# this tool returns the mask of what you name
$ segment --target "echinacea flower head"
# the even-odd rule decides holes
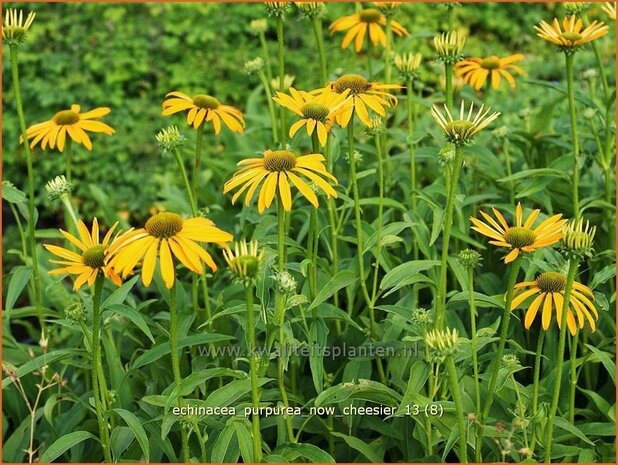
[[[411,79],[416,79],[418,76],[418,70],[420,66],[422,59],[421,53],[405,53],[401,54],[396,54],[394,60],[394,64],[400,75],[402,79],[406,80]]]
[[[261,270],[261,266],[264,258],[264,252],[258,248],[258,241],[249,241],[243,240],[234,244],[234,252],[229,248],[224,249],[223,254],[226,262],[235,278],[236,279],[242,281],[246,284],[250,284],[256,280]]]
[[[291,2],[264,2],[266,9],[267,13],[271,16],[278,17],[284,17],[286,13],[290,11]]]
[[[459,253],[458,260],[461,265],[465,268],[474,268],[479,265],[482,260],[481,255],[476,250],[468,249],[464,249]]]
[[[386,16],[379,10],[375,8],[364,9],[357,13],[337,19],[330,25],[329,29],[331,33],[345,31],[347,32],[342,41],[341,48],[345,49],[354,41],[355,52],[359,53],[362,49],[365,37],[368,35],[370,43],[376,48],[379,44],[385,47],[387,38],[382,26],[385,26],[387,22]],[[391,19],[391,28],[394,33],[400,36],[408,36],[409,32],[397,21]]]
[[[283,88],[281,88],[280,81],[281,80],[277,77],[272,79],[271,81],[271,85],[272,89],[276,91],[280,91],[284,92],[290,89],[295,79],[295,76],[286,74],[284,76],[283,84]]]
[[[570,258],[580,258],[588,257],[592,255],[594,239],[596,232],[596,227],[591,227],[588,221],[584,222],[583,217],[578,220],[574,220],[563,226],[562,252]]]
[[[454,64],[462,58],[462,53],[466,39],[464,35],[456,31],[450,31],[452,32],[443,33],[434,37],[434,47],[436,51],[438,60],[439,60],[447,64]]]
[[[311,18],[319,16],[323,13],[326,8],[325,2],[294,2],[294,4],[297,8],[300,14],[306,17]]]
[[[602,8],[612,20],[616,20],[616,4],[613,2],[605,2],[602,6]]]
[[[429,353],[429,355],[434,362],[443,362],[446,358],[446,357],[454,355],[457,351],[458,341],[458,333],[456,329],[447,328],[446,330],[435,329],[426,333],[424,341]]]
[[[217,267],[210,254],[197,243],[215,243],[223,246],[233,239],[232,235],[216,227],[212,221],[206,218],[200,217],[185,219],[173,212],[162,212],[154,215],[146,222],[144,227],[131,230],[121,236],[111,247],[108,254],[108,265],[124,277],[128,276],[143,258],[141,276],[143,284],[147,287],[151,284],[157,263],[159,263],[162,278],[167,288],[171,290],[175,281],[175,268],[173,256],[177,258],[186,268],[195,273],[200,274],[204,273],[203,261],[214,273]]]
[[[581,15],[587,12],[591,5],[591,2],[565,2],[564,5],[567,15]]]
[[[546,272],[541,274],[533,281],[520,283],[515,285],[515,294],[511,306],[512,311],[531,297],[536,296],[526,310],[524,322],[525,329],[529,329],[542,306],[542,329],[547,331],[551,323],[553,314],[556,313],[556,321],[560,329],[562,324],[562,314],[567,278],[563,274],[555,272]],[[572,287],[566,319],[567,326],[571,334],[575,335],[577,328],[583,329],[586,321],[594,332],[596,328],[596,321],[599,316],[593,302],[595,297],[592,292],[587,286],[575,281]]]
[[[473,87],[477,91],[481,89],[485,83],[489,80],[493,89],[497,89],[501,83],[502,76],[514,90],[516,83],[512,73],[520,75],[524,72],[519,66],[512,64],[525,58],[521,53],[501,58],[494,55],[483,58],[478,57],[468,58],[456,63],[455,68],[455,73],[456,77],[462,77],[466,83]]]
[[[180,148],[184,145],[186,138],[183,136],[175,125],[172,125],[167,128],[163,129],[157,133],[155,137],[158,144],[159,148],[164,155]]]
[[[563,18],[562,27],[555,17],[552,24],[543,21],[538,25],[534,27],[539,37],[557,46],[564,52],[571,53],[575,51],[582,46],[607,34],[609,30],[608,26],[602,22],[594,21],[584,29],[582,19],[572,16]]]
[[[338,94],[345,94],[349,96],[348,104],[346,104],[346,110],[336,115],[336,121],[342,128],[347,126],[355,112],[364,125],[370,127],[372,123],[369,114],[368,108],[382,117],[386,116],[385,108],[390,107],[394,108],[397,104],[397,98],[388,92],[388,91],[402,88],[398,85],[389,85],[378,82],[370,82],[361,75],[353,74],[344,74],[336,80],[327,84],[325,88],[317,90],[316,93],[320,93],[333,91]]]
[[[77,248],[77,252],[58,246],[50,244],[43,244],[47,250],[62,260],[50,260],[55,264],[63,266],[48,272],[52,275],[58,275],[69,274],[77,276],[72,289],[77,292],[86,282],[91,287],[99,274],[110,277],[117,286],[121,284],[120,279],[112,267],[106,264],[106,257],[112,243],[112,234],[118,223],[112,225],[101,242],[98,220],[94,218],[90,232],[82,220],[77,221],[78,237],[60,229],[60,233],[72,244]],[[117,236],[116,240],[121,236]]]
[[[249,25],[249,30],[256,35],[264,33],[267,30],[268,26],[267,20],[263,18],[259,18],[261,19],[256,19],[251,21]]]
[[[454,119],[447,107],[444,106],[445,114],[442,114],[435,105],[432,108],[432,116],[443,132],[448,142],[458,146],[470,144],[479,133],[497,119],[500,113],[496,112],[490,114],[492,108],[488,107],[487,109],[482,105],[474,115],[474,106],[471,102],[468,112],[466,112],[463,100],[461,103],[459,119]]]
[[[244,64],[245,70],[249,75],[259,73],[264,68],[265,64],[264,60],[260,57],[256,57],[255,59],[249,60]]]
[[[80,105],[73,104],[70,109],[57,112],[51,120],[35,124],[27,129],[27,138],[32,140],[29,146],[32,148],[39,144],[43,150],[48,146],[52,149],[57,148],[61,153],[64,149],[67,135],[75,142],[83,145],[87,150],[92,150],[92,143],[86,131],[97,133],[103,133],[107,135],[113,135],[115,132],[113,128],[102,122],[94,120],[110,113],[110,108],[104,107],[100,107],[84,113],[80,113],[81,108]]]
[[[185,111],[187,112],[187,124],[191,125],[196,129],[202,125],[211,122],[213,126],[215,134],[220,134],[222,123],[229,128],[232,132],[243,133],[245,125],[242,112],[236,108],[228,105],[221,104],[219,100],[209,95],[203,94],[198,94],[192,97],[177,91],[167,93],[166,98],[162,105],[163,110],[162,115],[166,116]]]
[[[302,177],[306,178],[329,197],[338,197],[336,192],[325,178],[336,184],[337,180],[333,175],[329,173],[324,165],[325,158],[320,154],[313,154],[298,156],[289,150],[266,150],[262,158],[251,158],[243,160],[238,163],[240,169],[225,183],[223,192],[227,193],[234,189],[239,188],[232,198],[232,205],[241,195],[246,193],[245,200],[245,205],[249,205],[258,187],[262,184],[258,199],[258,210],[260,214],[271,205],[277,193],[285,210],[290,212],[292,204],[292,199],[290,183],[315,207],[319,206],[316,194],[310,185]]]
[[[10,45],[19,45],[26,40],[27,33],[34,20],[36,14],[33,12],[29,12],[24,22],[24,14],[23,10],[10,9],[6,9],[4,21],[2,27],[2,40]]]
[[[392,17],[401,7],[403,3],[401,2],[372,2],[372,5],[379,10],[388,18]]]
[[[337,115],[347,110],[349,106],[347,102],[349,91],[346,91],[340,94],[333,92],[326,92],[316,95],[290,88],[290,95],[278,91],[272,100],[296,114],[301,119],[290,126],[289,132],[289,136],[292,137],[304,126],[306,125],[307,135],[311,136],[316,131],[321,147],[326,145],[328,134],[330,131]]]
[[[492,239],[489,243],[496,246],[510,249],[503,262],[509,263],[516,259],[521,253],[531,253],[539,249],[553,245],[562,239],[563,235],[562,229],[568,220],[563,220],[560,213],[547,218],[537,226],[533,226],[541,211],[536,208],[524,221],[522,205],[518,203],[515,212],[515,226],[509,226],[501,213],[496,208],[492,209],[497,221],[484,212],[479,211],[487,223],[473,217],[469,217],[473,224],[472,229]]]
[[[70,195],[73,189],[73,185],[68,181],[64,175],[60,175],[46,183],[45,188],[49,200],[51,201],[59,199],[63,196]]]

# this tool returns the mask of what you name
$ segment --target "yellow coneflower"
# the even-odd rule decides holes
[[[513,89],[517,86],[514,78],[509,71],[513,72],[519,75],[523,74],[523,70],[519,66],[512,64],[525,58],[522,54],[516,54],[502,58],[493,55],[483,58],[477,57],[464,59],[455,65],[456,73],[456,77],[463,77],[464,81],[469,84],[476,90],[480,90],[489,78],[492,88],[497,89],[500,85],[502,76]]]
[[[49,244],[44,244],[44,248],[63,260],[50,260],[55,264],[64,266],[48,272],[52,275],[59,275],[66,274],[77,275],[72,290],[77,291],[87,282],[91,287],[100,273],[111,278],[116,285],[121,285],[120,278],[109,265],[105,265],[105,258],[110,246],[112,235],[118,223],[112,225],[101,242],[99,235],[99,225],[97,219],[94,218],[91,233],[82,220],[78,220],[77,225],[79,238],[61,229],[60,233],[71,243],[80,250],[76,252],[61,247]]]
[[[196,129],[205,123],[212,122],[215,134],[219,134],[221,129],[221,120],[232,132],[243,133],[245,125],[242,112],[236,108],[228,105],[221,104],[219,100],[209,95],[203,94],[198,94],[192,97],[177,91],[167,93],[166,98],[162,105],[164,116],[170,115],[187,110],[187,124],[191,125]]]
[[[605,2],[602,6],[602,8],[608,15],[612,20],[616,20],[616,6],[614,2]]]
[[[185,219],[173,212],[164,212],[153,215],[146,223],[144,227],[127,232],[116,241],[109,250],[107,264],[125,277],[131,273],[143,257],[141,278],[144,285],[149,286],[153,277],[157,262],[159,262],[162,277],[167,288],[172,289],[175,280],[174,256],[186,267],[194,273],[202,274],[204,270],[202,265],[203,261],[212,271],[216,271],[217,267],[210,254],[200,246],[197,242],[224,244],[232,240],[232,235],[216,227],[212,221],[201,217]]]
[[[349,91],[346,91],[340,94],[333,92],[325,92],[317,96],[307,92],[299,91],[290,87],[290,95],[279,92],[273,98],[274,101],[298,115],[301,119],[293,124],[290,128],[288,136],[293,137],[299,129],[306,125],[307,133],[310,137],[316,130],[319,141],[322,147],[326,146],[327,136],[331,129],[336,116],[346,110],[346,101]]]
[[[259,185],[263,184],[258,199],[258,210],[260,214],[271,205],[277,191],[285,211],[291,211],[292,199],[290,181],[308,201],[315,207],[319,206],[317,196],[311,187],[299,175],[306,177],[325,193],[327,197],[337,197],[336,191],[322,178],[327,178],[336,184],[338,180],[327,171],[324,165],[324,157],[320,154],[311,154],[297,157],[293,152],[286,150],[266,150],[262,158],[252,158],[243,160],[238,163],[242,168],[236,172],[232,178],[225,183],[223,192],[227,193],[242,185],[232,198],[232,204],[246,191],[245,204],[249,205]]]
[[[509,263],[516,259],[520,253],[531,253],[541,248],[553,245],[563,238],[563,227],[568,220],[562,220],[562,214],[554,215],[544,220],[534,229],[533,225],[541,211],[535,208],[524,222],[522,205],[518,203],[515,212],[515,226],[509,226],[501,213],[493,207],[492,210],[498,222],[484,212],[480,211],[487,224],[473,217],[469,217],[473,224],[472,229],[492,239],[489,243],[501,247],[512,249],[504,259],[505,263]]]
[[[466,40],[465,36],[455,31],[444,33],[434,36],[434,47],[437,53],[439,60],[445,63],[452,64],[460,59]]]
[[[559,328],[561,328],[565,289],[567,280],[565,276],[556,272],[546,272],[539,275],[535,281],[524,282],[514,285],[517,293],[512,302],[511,311],[516,308],[530,297],[536,296],[525,312],[524,327],[529,330],[542,304],[542,328],[547,331],[555,311],[556,319]],[[594,332],[596,328],[595,321],[598,317],[598,313],[593,303],[594,295],[588,287],[578,282],[573,282],[566,319],[567,326],[571,334],[575,335],[577,327],[583,329],[586,319]],[[574,314],[578,317],[576,322]]]
[[[479,109],[473,119],[474,106],[471,102],[467,115],[465,109],[465,104],[462,100],[461,105],[459,119],[454,119],[446,105],[444,106],[445,114],[444,116],[435,105],[432,108],[432,115],[437,124],[439,125],[448,141],[456,145],[466,145],[472,142],[475,137],[501,114],[497,112],[490,114],[491,108],[485,109],[483,104]]]
[[[373,126],[367,107],[381,116],[386,116],[385,107],[395,107],[397,104],[397,98],[386,91],[402,88],[398,85],[389,85],[378,82],[370,82],[362,76],[355,74],[347,74],[340,77],[336,80],[327,84],[325,88],[319,89],[313,93],[320,93],[334,91],[335,93],[348,95],[350,99],[350,105],[346,104],[346,110],[336,115],[335,120],[342,127],[347,127],[354,111],[357,113],[362,123],[369,127]]]
[[[64,149],[67,134],[74,141],[85,146],[88,150],[92,150],[92,143],[86,131],[111,135],[115,133],[114,129],[106,124],[99,121],[94,121],[94,119],[103,117],[111,112],[110,108],[104,107],[100,107],[84,113],[80,113],[80,105],[73,104],[70,109],[57,112],[51,120],[35,124],[27,129],[27,138],[32,140],[29,146],[32,148],[40,143],[42,149],[45,149],[48,144],[51,149],[57,147],[61,153]]]
[[[379,44],[386,46],[387,37],[381,26],[385,26],[387,22],[385,15],[375,8],[363,9],[358,13],[340,18],[336,20],[330,25],[329,29],[331,33],[348,30],[342,42],[341,48],[347,48],[354,40],[355,44],[355,50],[357,53],[361,51],[367,33],[370,41],[375,48]],[[391,19],[391,27],[393,32],[400,36],[404,35],[408,36],[409,32],[397,21]]]
[[[569,50],[576,48],[599,38],[608,33],[609,27],[602,22],[594,21],[583,30],[583,19],[572,16],[564,18],[561,26],[557,18],[554,18],[552,25],[544,21],[534,27],[538,36],[547,41],[556,45],[562,49]]]
[[[36,13],[32,12],[28,12],[25,22],[23,16],[23,10],[9,9],[6,10],[4,21],[2,27],[2,40],[10,45],[19,45],[25,40],[27,32],[34,20]]]
[[[415,78],[417,76],[417,72],[422,60],[422,56],[421,53],[404,53],[402,54],[396,54],[394,60],[394,64],[403,79]]]
[[[234,244],[234,252],[229,247],[224,249],[223,253],[225,260],[236,279],[244,281],[248,283],[254,281],[258,276],[261,264],[264,258],[264,252],[258,248],[258,241],[249,241],[243,240]]]

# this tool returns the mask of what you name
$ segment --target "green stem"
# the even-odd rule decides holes
[[[481,413],[481,405],[480,388],[478,362],[477,347],[478,346],[476,323],[477,314],[474,293],[474,272],[472,267],[468,267],[468,272],[469,303],[470,311],[471,333],[471,346],[473,362],[473,368],[475,387],[476,413]]]
[[[390,84],[391,80],[391,61],[392,39],[392,29],[391,25],[392,19],[389,17],[387,17],[385,26],[386,44],[384,51],[384,55],[385,65],[384,64],[385,72],[385,84]]]
[[[204,123],[201,123],[196,130],[196,145],[194,167],[192,174],[192,178],[191,183],[193,193],[193,197],[197,207],[198,197],[198,192],[200,172],[201,165],[203,133],[204,129]]]
[[[36,241],[35,234],[36,226],[34,218],[35,214],[34,173],[32,155],[29,144],[20,89],[17,56],[17,45],[9,45],[13,85],[15,96],[16,105],[26,161],[27,165],[28,191],[28,234],[32,264],[32,273],[34,297],[34,301],[40,327],[43,335],[45,332],[45,323],[43,315],[40,284],[40,279],[36,246]]]
[[[278,146],[279,141],[275,109],[272,98],[272,94],[269,82],[263,71],[259,71],[257,74],[262,84],[265,93],[270,116],[271,120],[271,124],[273,143]]]
[[[410,192],[411,206],[413,211],[416,211],[416,201],[415,194],[417,181],[416,180],[416,171],[415,148],[413,141],[414,125],[414,103],[412,98],[414,93],[413,86],[413,81],[410,77],[407,82],[407,118],[408,130],[407,134],[409,147],[410,169]]]
[[[604,94],[605,102],[609,101],[610,95],[610,91],[607,78],[605,73],[605,69],[603,65],[602,60],[601,54],[596,41],[592,41],[591,43],[599,71],[599,76],[600,76]],[[587,13],[584,13],[582,16],[584,23],[586,27],[590,24],[590,21]]]
[[[258,382],[258,374],[255,332],[255,324],[253,302],[253,284],[248,284],[246,288],[247,327],[249,340],[250,380],[251,378],[251,392],[253,412],[252,417],[252,433],[254,461],[259,463],[262,459],[261,437],[258,411],[259,407],[260,396]]]
[[[369,296],[365,280],[364,263],[364,243],[361,217],[359,191],[356,170],[356,163],[354,151],[354,113],[348,127],[348,144],[349,154],[350,176],[350,182],[352,182],[354,202],[355,222],[357,237],[357,251],[359,266],[359,278],[363,296],[367,305],[371,307],[371,300]]]
[[[578,372],[576,366],[577,353],[579,338],[579,332],[577,332],[571,340],[570,361],[570,379],[569,402],[569,422],[574,425],[575,405],[575,397],[578,378]]]
[[[454,205],[463,158],[463,148],[456,145],[455,150],[456,153],[452,168],[453,170],[447,184],[448,188],[444,223],[441,260],[440,276],[436,299],[436,327],[441,330],[444,325],[446,301],[446,294],[448,263],[449,249],[453,217]]]
[[[176,147],[173,152],[184,183],[190,205],[192,215],[195,217],[198,216],[197,206],[193,192],[182,157],[179,150]]]
[[[282,93],[285,91],[284,86],[285,70],[284,53],[285,53],[284,40],[283,17],[279,16],[277,18],[277,31],[278,53],[278,62],[279,84],[279,89]],[[285,149],[287,135],[286,124],[286,119],[285,108],[281,106],[279,115],[281,127],[281,132],[280,136],[281,142],[281,146]]]
[[[27,240],[26,233],[23,226],[20,216],[15,206],[13,203],[9,203],[10,208],[15,219],[16,224],[20,235],[22,250],[24,261],[27,256]]]
[[[376,236],[376,258],[374,268],[374,272],[371,299],[371,303],[369,307],[370,313],[370,333],[372,338],[376,338],[376,325],[374,311],[374,307],[377,299],[378,283],[378,279],[380,264],[380,258],[382,250],[382,234],[383,212],[384,184],[384,175],[381,137],[376,135],[375,140],[375,144],[377,157],[378,173],[379,191],[377,229]]]
[[[460,452],[459,457],[461,463],[468,463],[467,454],[467,444],[465,420],[457,373],[454,361],[452,356],[448,356],[446,359],[446,365],[451,385],[452,394],[455,405],[455,409],[459,430],[459,444]]]
[[[571,127],[571,132],[573,147],[573,177],[572,181],[573,215],[576,220],[580,215],[579,204],[579,161],[580,150],[577,126],[577,119],[574,92],[574,86],[573,67],[574,53],[565,53],[566,63],[567,87],[567,91],[569,107]]]
[[[449,63],[445,63],[445,93],[446,105],[449,111],[452,111],[453,103],[453,87],[452,83],[453,75],[453,65]]]
[[[284,353],[286,350],[286,341],[284,328],[285,320],[285,295],[277,291],[275,302],[276,307],[275,312],[276,323],[279,328],[279,343],[282,353],[278,358],[278,383],[282,400],[284,407],[289,407],[289,403],[285,383],[285,378]],[[277,217],[278,223],[278,269],[279,273],[283,273],[285,266],[285,211],[280,197],[278,197],[278,213]],[[290,416],[285,415],[285,423],[290,441],[295,442],[291,420]]]
[[[564,303],[561,312],[561,323],[556,362],[556,376],[554,382],[554,388],[552,400],[547,421],[546,431],[545,452],[544,461],[550,464],[553,439],[554,421],[560,396],[564,358],[567,330],[567,314],[569,307],[573,285],[579,264],[578,259],[572,259],[570,263],[564,293]]]
[[[270,90],[270,83],[273,79],[272,72],[270,57],[266,40],[265,33],[260,31],[259,35],[259,39],[261,44],[265,66],[266,71],[266,75],[268,79],[268,87]]]
[[[545,333],[542,329],[539,333],[535,355],[535,359],[533,377],[533,391],[531,413],[532,418],[535,418],[538,410],[538,404],[540,380],[540,374],[542,355]],[[530,447],[531,455],[533,455],[536,442],[536,433],[537,423],[533,420],[531,427],[531,443]]]
[[[170,299],[169,303],[170,315],[170,325],[169,330],[170,342],[169,340],[173,375],[174,377],[175,385],[178,386],[182,383],[182,379],[180,369],[180,362],[178,344],[178,318],[177,311],[176,286],[174,285],[169,291]],[[183,460],[186,464],[190,462],[190,457],[188,443],[188,434],[184,425],[180,424],[182,446],[181,448]],[[183,399],[179,398],[178,401],[180,406]]]
[[[505,158],[507,174],[510,177],[512,174],[512,168],[510,156],[510,147],[508,138],[504,138],[504,143],[503,147]],[[509,190],[509,196],[510,204],[514,205],[515,201],[514,184],[511,180],[508,184]]]
[[[73,145],[70,139],[66,141],[65,154],[65,175],[68,182],[72,182],[72,157]]]
[[[513,372],[510,373],[510,374],[516,396],[517,402],[517,407],[520,418],[524,418],[525,414],[525,409],[523,401]],[[526,427],[524,422],[522,427],[523,431],[524,443],[525,449],[529,449],[529,445],[527,431]]]
[[[307,251],[310,262],[309,276],[310,290],[313,299],[317,294],[317,264],[319,241],[319,234],[317,216],[317,208],[311,207],[309,227],[309,234],[308,249]],[[318,140],[317,131],[314,131],[311,136],[313,153],[320,153],[319,141]],[[315,317],[315,310],[314,313],[314,319]]]
[[[312,18],[312,25],[316,40],[320,64],[320,80],[321,78],[320,86],[325,85],[327,80],[327,70],[326,59],[324,51],[324,46],[322,28],[322,23],[319,17],[316,16]]]
[[[92,360],[93,366],[91,371],[93,388],[93,394],[101,444],[103,450],[103,454],[106,462],[112,463],[108,426],[105,418],[106,414],[105,409],[101,400],[101,381],[99,378],[100,371],[96,368],[102,366],[100,342],[100,307],[102,290],[104,282],[104,277],[100,272],[97,276],[93,290],[93,312],[92,329],[93,333],[92,338]]]
[[[511,313],[511,305],[513,298],[514,288],[521,265],[522,254],[519,254],[517,258],[512,262],[509,271],[507,282],[507,291],[503,315],[501,325],[500,338],[498,348],[495,354],[493,369],[485,401],[485,406],[482,418],[483,424],[478,428],[477,432],[476,451],[477,457],[476,461],[480,462],[481,443],[485,425],[487,422],[493,401],[499,372],[501,365],[507,338]]]

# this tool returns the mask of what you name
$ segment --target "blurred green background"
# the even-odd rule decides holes
[[[167,91],[180,90],[189,94],[208,93],[245,111],[247,130],[245,136],[233,136],[225,129],[218,139],[208,134],[206,149],[212,171],[206,172],[201,203],[215,210],[228,204],[221,195],[207,189],[210,176],[217,178],[217,185],[234,170],[232,161],[264,149],[269,136],[269,121],[262,91],[257,78],[246,74],[243,63],[261,54],[259,39],[249,31],[250,20],[267,17],[262,3],[176,3],[172,4],[48,3],[11,3],[13,7],[36,11],[37,15],[27,43],[19,48],[19,60],[27,125],[50,119],[58,111],[78,102],[84,110],[107,105],[113,110],[104,120],[116,129],[115,136],[94,135],[94,151],[75,146],[73,175],[76,182],[76,201],[84,217],[117,215],[132,222],[141,222],[156,203],[173,197],[178,184],[175,161],[161,157],[153,138],[159,129],[175,123],[187,134],[187,156],[193,148],[194,136],[180,116],[162,118],[160,105]],[[564,13],[559,5],[548,3],[469,3],[455,9],[455,24],[470,36],[465,48],[466,56],[526,54],[523,66],[531,79],[563,80],[563,56],[535,35],[533,25]],[[410,38],[396,40],[395,51],[421,51],[425,57],[422,78],[426,96],[436,86],[440,68],[433,60],[432,36],[446,28],[446,8],[438,3],[409,3],[395,17],[412,33]],[[294,87],[311,90],[319,85],[314,36],[308,22],[295,12],[285,19],[286,72],[295,76]],[[7,47],[3,47],[3,176],[20,188],[25,188],[25,160],[18,142],[18,132]],[[35,167],[40,213],[39,228],[58,226],[61,217],[60,204],[51,204],[45,197],[44,182],[63,172],[63,154],[35,149]],[[535,108],[547,97],[547,89],[528,85],[521,78],[515,94],[505,87],[486,96],[505,114],[504,125],[517,118],[517,112],[526,107]],[[331,78],[345,72],[362,72],[368,56],[356,60],[353,51],[339,48],[343,33],[325,38]],[[325,36],[329,22],[356,9],[353,3],[329,4],[324,15]],[[594,55],[589,51],[579,54],[576,65],[578,75],[593,65]],[[273,64],[276,54],[274,19],[268,18],[267,40]],[[598,42],[604,58],[611,64],[616,42],[607,38]],[[592,18],[608,19],[597,4],[589,11]],[[380,72],[382,60],[377,54],[373,57],[375,74]]]

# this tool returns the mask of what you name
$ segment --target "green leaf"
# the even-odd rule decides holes
[[[148,337],[153,344],[155,344],[155,340],[151,332],[145,319],[139,312],[132,308],[128,306],[120,304],[113,304],[109,306],[109,311],[126,316],[130,320]]]
[[[323,391],[324,373],[324,366],[322,354],[322,348],[326,347],[328,332],[328,328],[323,319],[318,318],[311,323],[309,338],[310,344],[310,356],[309,360],[312,377],[315,389],[318,394]]]
[[[314,402],[314,406],[318,407],[336,403],[340,403],[349,399],[356,399],[368,401],[389,406],[397,406],[401,400],[401,395],[379,382],[363,379],[359,379],[358,383],[342,383],[327,389],[317,396]]]
[[[59,349],[61,350],[52,351],[41,355],[20,366],[16,371],[19,378],[20,378],[44,366],[63,359],[73,356],[77,357],[83,355],[85,351],[78,349]],[[2,390],[14,382],[10,377],[6,377],[2,382]]]
[[[250,421],[245,418],[233,418],[232,422],[235,429],[240,451],[240,453],[244,463],[253,463],[254,461],[252,433],[252,426]]]
[[[56,440],[53,444],[51,444],[47,450],[41,455],[40,460],[41,463],[48,463],[53,461],[59,457],[65,452],[81,442],[88,439],[92,439],[99,442],[98,438],[86,431],[77,431],[65,435]]]
[[[604,352],[593,346],[589,344],[585,344],[597,357],[604,366],[612,380],[615,386],[616,384],[616,365],[610,357],[608,353]]]
[[[234,381],[217,389],[209,395],[202,405],[204,407],[222,407],[230,405],[251,391],[251,379],[243,379]],[[261,386],[271,381],[271,378],[258,378],[258,386]]]
[[[114,291],[101,305],[101,311],[113,305],[122,304],[125,300],[133,287],[138,280],[140,275],[136,275],[130,280],[125,283]]]
[[[27,197],[25,193],[18,189],[7,181],[2,181],[2,199],[10,203],[17,204],[26,204],[27,200]]]
[[[233,418],[230,418],[226,425],[217,438],[212,450],[211,461],[213,463],[236,463],[240,454],[239,453],[238,440],[236,434],[236,429],[233,422]]]
[[[307,311],[310,311],[325,301],[341,289],[348,286],[356,281],[359,278],[354,273],[348,270],[344,270],[339,272],[329,280],[327,284],[319,291],[314,300],[309,307]]]
[[[342,439],[346,442],[348,446],[358,451],[370,461],[368,462],[379,463],[383,463],[383,457],[377,454],[374,448],[360,439],[340,433],[334,431],[329,434]]]
[[[526,180],[537,177],[546,177],[555,178],[559,177],[569,181],[570,178],[568,174],[562,171],[556,169],[546,168],[540,168],[538,169],[533,169],[520,171],[516,173],[498,180],[496,181],[502,183],[507,183],[518,180],[522,179],[526,179]]]
[[[32,268],[30,267],[19,266],[14,268],[9,283],[6,295],[5,309],[7,321],[10,320],[11,312],[19,296],[27,284],[32,274]]]
[[[281,455],[291,462],[299,462],[298,458],[303,458],[312,463],[336,463],[332,456],[316,446],[311,444],[296,444],[288,443],[280,446],[272,452]],[[272,459],[270,457],[268,462],[273,463]]]
[[[178,338],[178,348],[180,349],[191,346],[231,340],[234,337],[214,333],[212,334],[199,334]],[[136,359],[134,361],[132,365],[132,369],[136,369],[149,364],[167,355],[171,352],[170,347],[168,342],[164,342],[146,351]]]
[[[440,265],[440,261],[436,260],[413,260],[402,264],[394,268],[385,275],[382,280],[380,285],[380,289],[385,290],[392,289],[391,293],[410,283],[410,279],[421,273],[434,267]]]
[[[554,420],[554,426],[557,426],[570,433],[577,437],[588,444],[594,446],[595,444],[587,438],[585,434],[584,434],[575,426],[560,416],[556,416]]]
[[[150,448],[148,438],[144,429],[139,419],[132,413],[126,410],[120,408],[116,408],[112,410],[122,417],[133,433],[143,453],[143,457],[147,464],[150,460]]]

